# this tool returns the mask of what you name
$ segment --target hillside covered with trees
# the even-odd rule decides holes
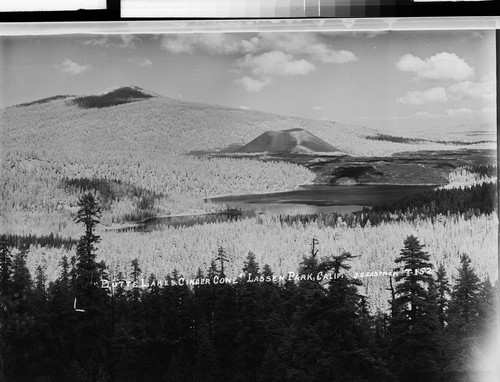
[[[479,137],[466,143],[382,136],[375,130],[327,121],[299,119],[240,109],[175,100],[132,87],[92,96],[55,96],[2,110],[0,218],[0,381],[317,381],[321,380],[409,382],[418,381],[473,381],[484,372],[472,349],[483,349],[496,316],[494,293],[498,279],[498,200],[496,163],[484,163],[492,157],[491,149],[484,157],[476,152],[496,145]],[[318,172],[303,164],[316,158],[292,162],[270,156],[223,156],[225,147],[245,144],[266,131],[305,130],[342,152],[382,163],[385,157],[399,152],[397,171],[409,179],[436,166],[448,184],[402,198],[363,206],[353,213],[272,214],[254,213],[206,200],[214,196],[288,191],[317,180]],[[473,147],[481,161],[421,164],[410,153],[426,149],[426,156]],[[347,178],[346,172],[365,171],[361,165],[341,167],[334,157],[325,157],[332,174]],[[178,219],[175,224],[154,224],[143,229],[148,218]],[[219,152],[220,156],[191,156],[195,150]]]
[[[322,258],[314,249],[304,253],[296,274],[279,277],[268,264],[260,264],[250,251],[237,277],[225,273],[226,252],[221,246],[208,267],[189,280],[174,270],[164,278],[145,273],[135,258],[124,273],[112,274],[105,263],[97,260],[101,239],[95,231],[102,210],[90,192],[79,198],[75,221],[84,228],[74,253],[61,259],[57,278],[49,283],[42,266],[32,275],[26,265],[27,248],[13,255],[4,237],[0,241],[0,286],[1,290],[0,377],[6,381],[272,381],[318,381],[326,379],[344,381],[473,381],[491,376],[494,370],[482,367],[485,359],[476,357],[472,349],[481,349],[487,357],[488,333],[496,319],[495,289],[489,278],[479,278],[468,255],[463,253],[452,280],[442,264],[434,268],[431,254],[415,235],[404,236],[393,264],[393,271],[384,276],[389,280],[391,294],[388,310],[370,311],[370,297],[362,293],[363,280],[352,276],[350,269],[356,255],[343,250]]]

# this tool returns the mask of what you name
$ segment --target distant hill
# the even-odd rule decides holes
[[[485,140],[496,142],[497,126],[495,121],[489,121],[491,122],[478,123],[465,123],[448,126],[435,126],[433,125],[413,132],[411,136],[415,137],[427,139],[457,141],[468,141],[473,142]]]
[[[272,153],[282,153],[305,154],[332,152],[340,151],[335,147],[307,131],[299,128],[276,131],[267,131],[236,151],[243,153],[259,153],[263,152]]]
[[[280,145],[293,145],[282,149],[294,151],[292,135],[304,130],[314,136],[305,139],[306,144],[297,145],[295,149],[303,152],[316,151],[339,151],[348,155],[365,156],[382,156],[400,152],[423,150],[450,150],[450,145],[419,141],[374,141],[371,137],[377,136],[381,132],[363,126],[349,125],[331,121],[290,117],[258,111],[179,100],[153,93],[136,86],[125,86],[94,95],[82,96],[60,95],[0,110],[0,117],[3,126],[2,137],[3,149],[21,148],[27,150],[51,152],[66,151],[69,159],[78,154],[87,155],[91,152],[110,157],[122,156],[125,151],[141,157],[147,156],[154,160],[159,160],[159,154],[166,155],[184,154],[196,151],[215,152],[230,147],[243,147],[263,133],[271,141],[269,132],[289,131],[288,138],[276,138]],[[319,136],[322,140],[319,148],[314,143]],[[247,147],[248,150],[262,149],[265,145],[257,148]]]

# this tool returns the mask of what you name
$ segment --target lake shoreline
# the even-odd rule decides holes
[[[205,201],[226,207],[218,211],[185,213],[154,216],[134,222],[125,223],[120,225],[115,224],[105,229],[107,231],[146,230],[151,226],[165,226],[174,227],[237,220],[241,218],[251,218],[262,214],[275,216],[328,213],[350,213],[375,206],[375,205],[416,193],[433,189],[440,186],[435,184],[391,184],[371,183],[344,185],[334,185],[327,183],[301,184],[293,190],[267,193],[235,194],[206,198]]]
[[[218,202],[211,199],[219,199],[230,197],[236,197],[256,195],[270,195],[286,193],[301,190],[301,188],[312,187],[316,186],[341,187],[364,186],[399,186],[408,187],[412,186],[419,187],[440,187],[445,186],[448,184],[425,183],[417,183],[413,184],[409,183],[392,183],[388,182],[384,183],[370,182],[366,182],[362,183],[344,184],[320,183],[311,183],[301,184],[296,187],[292,189],[281,191],[262,192],[252,193],[225,194],[208,196],[202,199],[206,202],[210,202],[219,204],[223,204],[225,202]]]

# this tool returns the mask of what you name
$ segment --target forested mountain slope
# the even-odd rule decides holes
[[[212,150],[224,148],[232,144],[246,144],[259,135],[267,131],[304,129],[349,155],[385,155],[397,152],[424,149],[451,149],[448,145],[429,142],[396,142],[386,141],[374,143],[370,138],[379,132],[364,127],[343,125],[335,122],[294,118],[255,111],[182,101],[156,95],[136,87],[114,89],[111,93],[96,96],[78,97],[55,96],[47,99],[4,109],[0,115],[4,126],[3,139],[4,148],[17,149],[53,150],[75,154],[86,154],[90,151],[105,152],[110,155],[128,150],[150,155],[186,153],[193,150]]]

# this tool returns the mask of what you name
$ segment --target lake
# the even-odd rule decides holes
[[[226,221],[263,215],[273,216],[282,215],[332,213],[348,213],[360,210],[364,207],[371,207],[377,204],[393,201],[412,194],[432,189],[438,185],[337,185],[314,184],[301,186],[293,191],[258,194],[231,195],[209,198],[205,200],[226,205],[228,209],[242,211],[235,214],[222,212],[196,215],[165,217],[156,217],[148,219],[132,227],[113,229],[118,232],[135,231],[141,231],[146,232],[161,229],[166,226],[188,226]]]
[[[314,184],[301,186],[293,191],[260,194],[232,195],[208,199],[215,203],[224,203],[230,208],[252,209],[257,212],[283,214],[285,210],[287,213],[321,213],[335,212],[346,213],[360,210],[364,207],[370,207],[382,203],[396,200],[415,193],[433,189],[438,185],[337,185]]]

